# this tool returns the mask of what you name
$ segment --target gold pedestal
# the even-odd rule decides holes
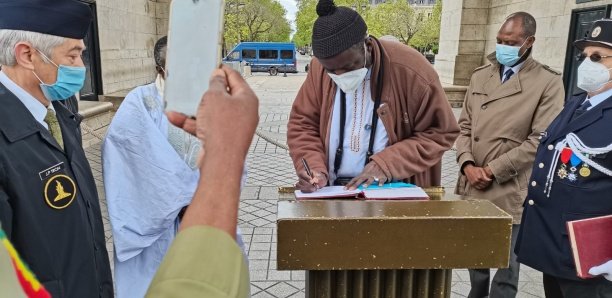
[[[446,196],[441,192],[441,201],[356,201],[343,200],[280,201],[278,205],[278,245],[277,266],[279,270],[307,270],[306,297],[450,297],[451,268],[503,268],[508,266],[512,217],[488,201],[457,200],[451,201],[444,200]],[[448,196],[450,200],[457,196]]]

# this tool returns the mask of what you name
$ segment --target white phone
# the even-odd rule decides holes
[[[195,115],[203,94],[208,88],[210,76],[221,60],[221,53],[225,0],[173,0],[171,3],[170,12],[168,42],[166,62],[166,75],[164,97],[166,104],[166,110],[178,111],[188,115]]]

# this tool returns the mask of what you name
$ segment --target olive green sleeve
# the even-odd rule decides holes
[[[228,234],[215,228],[203,226],[189,228],[179,233],[171,246],[149,288],[146,297],[247,297],[249,292],[249,271],[240,248]]]

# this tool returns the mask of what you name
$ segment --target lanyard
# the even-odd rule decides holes
[[[340,93],[341,97],[340,118],[339,144],[336,150],[335,158],[334,163],[334,172],[337,176],[338,171],[341,166],[343,153],[344,143],[344,136],[346,116],[346,94],[341,89]],[[372,121],[370,131],[370,136],[368,150],[366,156],[364,165],[367,165],[370,159],[373,154],[373,149],[375,140],[375,136],[378,122],[378,115],[377,111],[381,103],[380,96],[375,101],[374,107],[372,115]],[[367,100],[366,98],[361,100]]]
[[[380,107],[382,95],[382,89],[384,69],[384,61],[383,59],[384,55],[381,44],[377,39],[372,37],[372,38],[378,45],[380,57],[380,68],[378,72],[377,79],[376,95],[371,124],[369,145],[364,164],[364,166],[368,164],[370,159],[373,154],[373,150],[378,121],[378,115],[377,111]],[[340,89],[341,100],[340,117],[339,144],[336,150],[334,165],[334,172],[337,177],[342,161],[344,142],[344,135],[346,115],[346,94]]]

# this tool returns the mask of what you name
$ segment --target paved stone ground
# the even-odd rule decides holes
[[[277,242],[276,238],[277,186],[291,186],[295,181],[295,174],[287,151],[257,136],[253,141],[248,159],[249,173],[246,186],[242,193],[239,215],[239,221],[248,253],[251,277],[251,292],[253,297],[304,297],[305,275],[303,271],[276,271]],[[300,85],[305,77],[304,73],[294,75],[271,77],[265,74],[256,74],[248,80],[260,99],[260,134],[277,143],[285,143],[286,124],[291,104]],[[100,144],[96,144],[86,149],[96,180],[101,198],[108,250],[112,257],[112,239],[102,184],[102,175],[100,163]],[[523,267],[520,276],[518,297],[544,297],[540,273],[532,269]],[[457,177],[457,167],[454,160],[454,152],[450,151],[443,157],[442,182],[447,191],[452,191]],[[452,293],[451,297],[467,297],[470,288],[468,270],[455,270],[453,274]],[[460,109],[454,109],[457,116]]]

